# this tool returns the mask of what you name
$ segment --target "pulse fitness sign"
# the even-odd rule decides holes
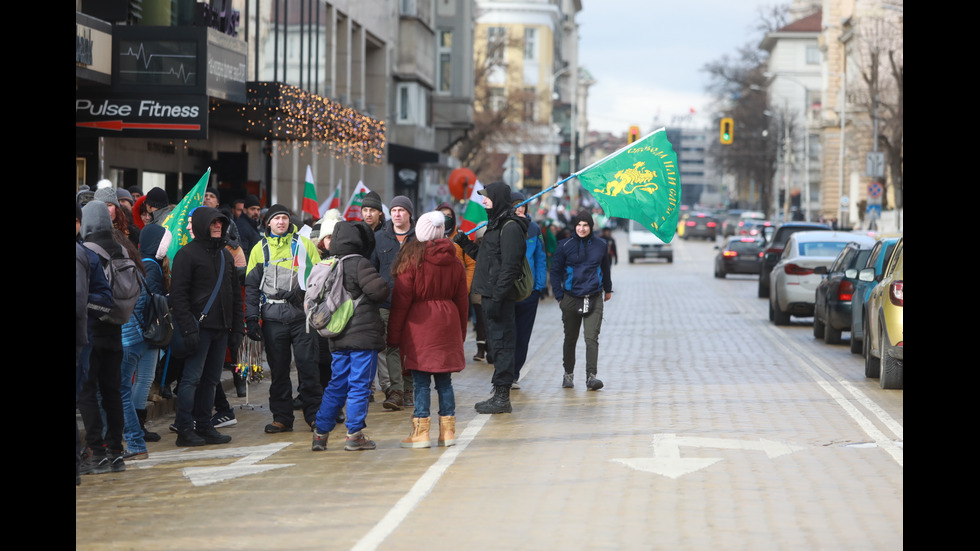
[[[116,97],[93,95],[85,95],[84,90],[76,93],[76,137],[89,136],[192,139],[206,139],[208,126],[208,96],[196,95],[170,95],[150,97]]]

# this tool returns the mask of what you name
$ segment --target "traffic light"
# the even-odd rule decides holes
[[[630,144],[638,140],[640,131],[639,127],[634,125],[635,126],[630,126],[628,134],[628,143]]]
[[[728,117],[723,117],[720,122],[720,140],[721,144],[730,145],[733,140],[733,131],[734,123],[732,118]]]

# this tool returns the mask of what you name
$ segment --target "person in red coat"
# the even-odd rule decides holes
[[[455,400],[451,376],[465,367],[463,344],[466,335],[469,298],[465,269],[458,257],[453,242],[444,237],[445,216],[438,210],[420,216],[415,229],[416,239],[403,244],[392,266],[394,285],[387,336],[387,345],[399,348],[402,364],[403,375],[414,377],[414,407],[412,434],[400,443],[404,448],[430,448],[430,383],[434,380],[439,403],[439,446],[452,446],[455,442]]]

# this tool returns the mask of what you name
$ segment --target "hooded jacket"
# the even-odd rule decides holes
[[[385,345],[385,328],[379,310],[379,303],[389,300],[390,288],[368,259],[375,247],[374,238],[375,234],[367,224],[360,221],[354,222],[340,221],[334,227],[329,252],[336,257],[359,255],[344,261],[344,285],[354,299],[362,297],[345,329],[339,336],[330,339],[330,350],[382,350]]]
[[[305,314],[299,300],[300,307],[286,299],[287,293],[297,293],[301,300],[305,292],[300,286],[299,278],[304,277],[303,288],[307,273],[299,268],[313,268],[320,260],[319,253],[315,245],[307,238],[299,235],[295,225],[291,224],[286,234],[279,236],[273,235],[270,228],[269,234],[254,246],[249,254],[245,278],[245,319],[261,318],[285,323],[305,321]],[[265,258],[265,244],[268,244],[269,256],[268,265]]]
[[[111,350],[122,350],[121,325],[104,322],[99,319],[100,315],[109,311],[112,306],[111,288],[104,274],[104,269],[100,256],[86,247],[92,273],[90,273],[90,286],[94,280],[101,290],[101,282],[106,282],[103,291],[107,291],[107,296],[94,296],[90,291],[89,300],[88,330],[91,344],[95,347]],[[125,254],[125,250],[112,238],[112,222],[105,202],[92,200],[82,207],[83,216],[79,234],[85,242],[98,244],[113,258],[118,258]],[[101,277],[94,273],[97,269],[102,273]]]
[[[552,288],[556,299],[560,301],[566,292],[574,297],[586,297],[602,292],[612,292],[612,285],[610,273],[610,261],[606,241],[594,234],[594,223],[590,214],[580,212],[570,222],[572,236],[559,242],[552,259],[550,271]],[[574,230],[579,221],[586,221],[593,230],[584,238],[580,238]]]
[[[456,255],[456,246],[447,239],[442,238],[427,242],[421,268],[413,266],[395,277],[387,335],[388,346],[398,347],[402,362],[402,371],[405,375],[414,370],[430,373],[459,372],[465,367],[463,344],[466,335],[469,301],[464,269]]]
[[[485,195],[492,200],[492,208],[488,212],[488,221],[483,239],[478,250],[472,286],[472,292],[496,301],[513,300],[512,290],[514,283],[521,273],[526,246],[527,219],[516,214],[511,204],[511,190],[507,184],[496,181],[485,188]]]
[[[170,299],[177,328],[184,335],[197,331],[199,318],[216,285],[221,263],[226,263],[218,294],[207,316],[199,323],[201,327],[216,330],[230,330],[238,334],[243,333],[242,301],[240,288],[237,284],[232,256],[225,250],[227,230],[230,221],[216,209],[209,207],[197,207],[192,218],[192,226],[195,238],[178,250],[174,257],[172,270]],[[223,224],[222,237],[210,238],[210,225],[217,217]]]
[[[401,245],[395,233],[392,220],[387,220],[383,226],[374,233],[375,241],[375,248],[373,253],[370,257],[372,263],[377,271],[385,281],[389,288],[393,290],[394,282],[391,272],[391,268],[397,255]],[[405,237],[405,242],[415,239],[415,225],[413,220],[412,224]],[[390,295],[378,305],[386,309],[390,308],[391,300]]]

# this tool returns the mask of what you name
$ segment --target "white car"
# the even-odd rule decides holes
[[[777,325],[788,325],[791,316],[804,317],[812,317],[814,313],[815,295],[816,288],[824,276],[813,272],[819,266],[829,267],[847,243],[855,242],[873,246],[874,239],[865,235],[840,231],[801,231],[791,235],[777,263],[770,273],[769,313],[770,319]]]

